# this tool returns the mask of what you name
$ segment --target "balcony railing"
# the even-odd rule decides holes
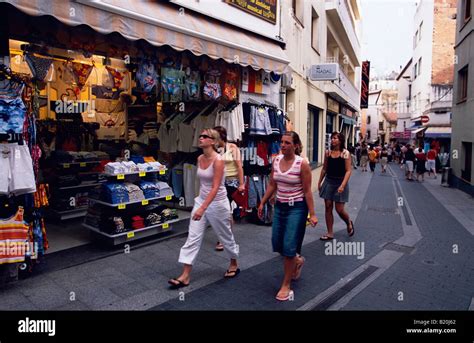
[[[349,42],[352,46],[354,52],[358,59],[360,55],[360,44],[359,39],[356,33],[355,25],[351,16],[349,8],[345,0],[326,0],[326,11],[337,12],[340,21],[345,30],[346,35]]]

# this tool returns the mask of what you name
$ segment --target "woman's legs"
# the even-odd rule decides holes
[[[277,292],[277,297],[282,299],[287,298],[291,289],[291,280],[294,274],[296,266],[296,263],[297,257],[286,257],[285,255],[284,260],[284,278],[280,289],[278,293]]]
[[[345,203],[340,202],[336,202],[335,205],[336,211],[342,220],[346,223],[348,230],[349,234],[352,230],[352,227],[348,213],[345,210]]]
[[[333,203],[335,203],[331,200],[326,200],[325,198],[325,218],[327,229],[327,237],[333,237],[333,226],[334,222],[333,209]]]

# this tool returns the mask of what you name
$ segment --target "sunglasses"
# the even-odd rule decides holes
[[[213,139],[213,137],[206,135],[200,135],[199,138],[203,138],[204,139],[208,138],[209,139]]]

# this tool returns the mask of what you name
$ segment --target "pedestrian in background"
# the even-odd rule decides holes
[[[434,175],[434,179],[438,178],[437,177],[436,170],[436,163],[437,153],[435,149],[431,148],[430,149],[427,154],[427,159],[426,168],[429,174],[429,176],[431,175],[431,171],[433,171]]]
[[[224,246],[224,249],[230,259],[230,265],[224,276],[226,278],[232,278],[238,275],[240,271],[238,267],[237,260],[239,253],[239,247],[236,243],[231,228],[231,218],[230,205],[227,198],[227,193],[224,184],[225,177],[224,170],[224,162],[221,157],[216,151],[220,145],[220,135],[216,130],[210,129],[204,129],[199,137],[199,147],[203,150],[203,154],[199,156],[197,162],[198,166],[197,173],[200,183],[200,187],[199,196],[194,199],[194,205],[191,215],[187,239],[184,245],[181,249],[178,261],[184,265],[182,274],[178,277],[169,280],[170,288],[175,289],[188,286],[190,282],[190,275],[192,268],[200,249],[205,231],[209,223]]]
[[[412,148],[410,144],[406,144],[406,152],[404,153],[404,157],[406,172],[406,176],[407,180],[412,181],[414,181],[413,177],[414,165],[416,158],[416,157]]]
[[[217,126],[213,128],[220,134],[220,144],[219,151],[223,159],[225,167],[225,187],[230,205],[233,201],[232,196],[237,189],[242,194],[245,190],[244,176],[240,151],[240,150],[235,144],[227,142],[227,130],[221,126]],[[216,251],[224,251],[224,245],[218,241],[215,248]]]
[[[331,135],[331,150],[325,152],[324,165],[320,175],[318,186],[320,197],[324,199],[325,203],[325,216],[327,228],[327,233],[319,239],[326,241],[334,239],[333,226],[334,223],[333,208],[335,206],[337,212],[340,217],[347,225],[347,231],[350,237],[354,235],[354,225],[344,207],[349,198],[349,181],[351,174],[351,164],[350,155],[344,146],[344,136],[342,133],[334,132]]]
[[[368,150],[367,145],[363,144],[361,150],[361,158],[360,165],[361,163],[362,172],[367,172],[368,154]]]
[[[387,166],[389,155],[389,154],[388,150],[384,147],[381,152],[380,155],[380,161],[382,172],[382,173],[386,173]]]
[[[416,160],[416,171],[417,175],[416,180],[419,181],[419,177],[421,176],[422,178],[423,183],[424,181],[424,175],[426,171],[426,165],[425,167],[426,161],[426,155],[421,147],[420,147],[416,150],[415,154]]]
[[[373,148],[371,147],[369,150],[368,156],[369,160],[370,169],[372,173],[375,171],[376,163],[377,163],[378,155],[377,151]]]
[[[312,226],[316,225],[318,221],[315,213],[313,197],[311,190],[311,170],[307,161],[300,155],[302,151],[302,144],[297,132],[287,131],[281,137],[281,149],[282,155],[277,156],[274,161],[267,190],[258,208],[258,216],[262,217],[265,203],[276,193],[276,200],[272,228],[272,243],[273,251],[281,254],[284,258],[284,279],[275,298],[280,301],[290,300],[294,295],[290,281],[299,279],[305,259],[301,255],[301,250],[306,228],[306,224],[309,210],[309,220]]]

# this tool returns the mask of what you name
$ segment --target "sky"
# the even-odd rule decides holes
[[[371,77],[376,76],[383,76],[393,71],[400,72],[400,66],[405,66],[410,58],[412,53],[414,29],[413,24],[417,0],[361,0],[362,34],[362,61],[367,60],[371,62]]]

